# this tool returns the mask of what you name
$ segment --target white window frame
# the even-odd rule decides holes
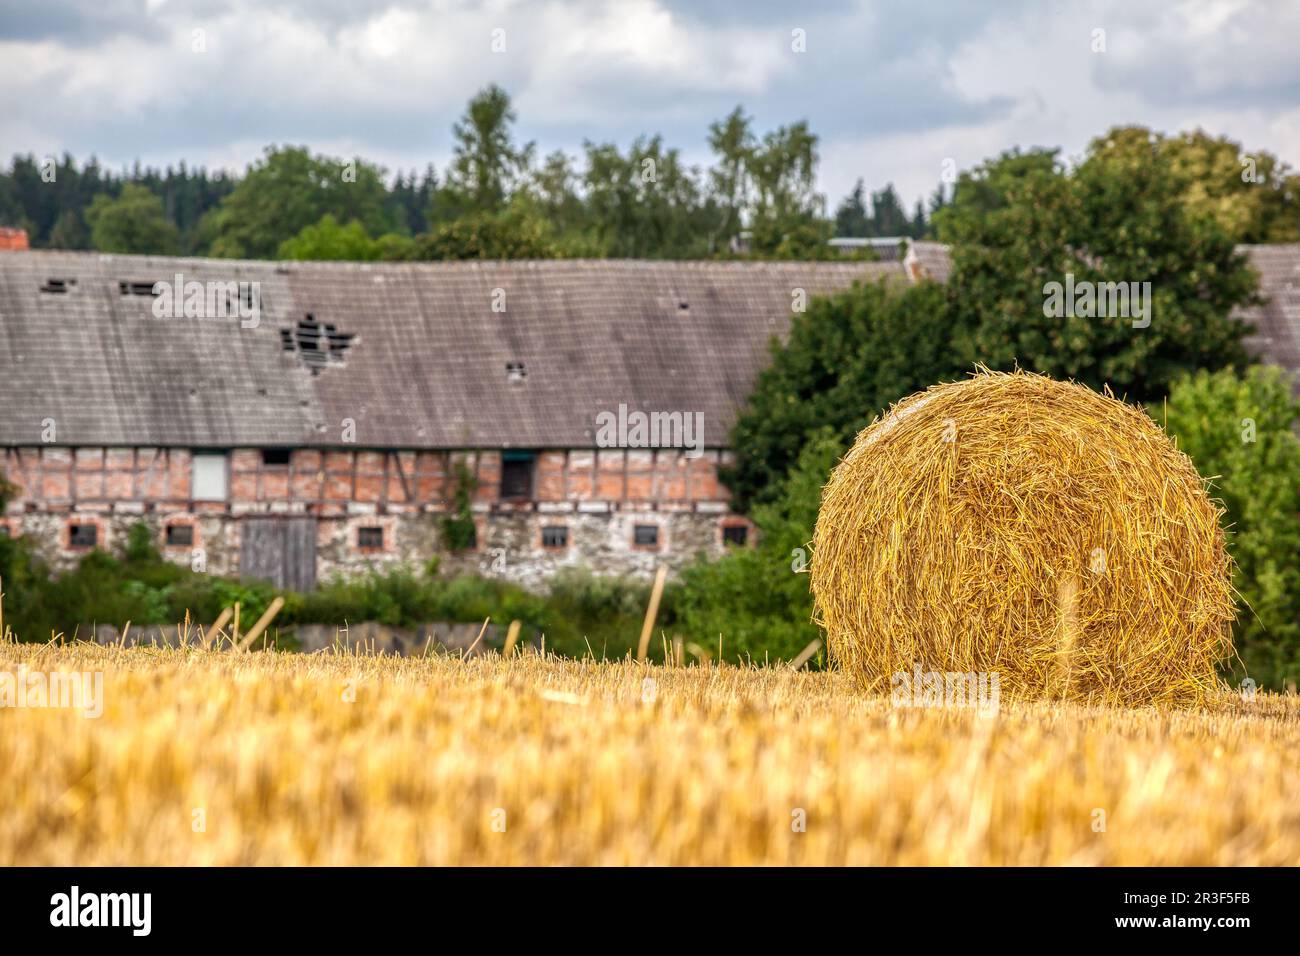
[[[224,452],[194,451],[191,456],[191,501],[227,501],[229,497],[229,478],[228,455]]]

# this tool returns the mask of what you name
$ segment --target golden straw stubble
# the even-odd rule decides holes
[[[1199,703],[1220,688],[1216,667],[1230,652],[1235,603],[1220,513],[1192,463],[1143,410],[1084,387],[1034,374],[981,372],[964,381],[939,385],[903,400],[862,431],[826,485],[814,536],[810,583],[832,656],[866,690],[888,691],[893,674],[921,671],[997,674],[1003,694],[1142,705]]]

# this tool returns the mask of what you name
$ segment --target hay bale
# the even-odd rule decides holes
[[[1194,467],[1144,411],[1082,386],[1031,374],[982,372],[966,381],[936,386],[905,399],[862,432],[825,487],[814,537],[810,582],[832,656],[867,690],[888,692],[892,675],[915,671],[997,673],[1003,694],[1134,704],[1197,702],[1219,686],[1215,665],[1231,651],[1230,627],[1235,614],[1230,565],[1216,507]]]

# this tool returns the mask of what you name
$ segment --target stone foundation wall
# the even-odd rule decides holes
[[[45,447],[4,449],[3,471],[19,491],[0,518],[0,532],[32,538],[44,558],[56,567],[70,567],[91,549],[74,540],[73,527],[91,525],[95,547],[113,552],[125,545],[131,526],[144,521],[161,551],[171,560],[218,575],[239,575],[242,530],[247,519],[270,515],[306,516],[316,520],[316,574],[318,582],[399,563],[419,570],[436,556],[445,570],[471,570],[538,588],[561,567],[586,566],[599,573],[650,575],[660,563],[676,569],[701,552],[716,556],[724,551],[724,527],[745,527],[752,544],[748,520],[730,513],[726,490],[716,478],[726,453],[714,450],[692,459],[675,450],[552,450],[537,452],[529,496],[502,499],[502,454],[494,451],[437,452],[293,450],[285,463],[269,464],[259,449],[234,449],[227,454],[227,493],[224,500],[192,501],[192,453],[186,449]],[[454,506],[454,475],[461,464],[476,478],[472,504],[477,540],[474,548],[453,554],[443,547],[439,528]],[[562,544],[544,539],[548,528],[568,531]],[[168,544],[168,527],[181,529],[186,543]],[[637,540],[637,528],[654,529],[653,542]]]
[[[477,513],[477,547],[451,553],[440,546],[440,516],[432,513],[317,517],[317,575],[320,582],[396,565],[422,570],[434,556],[445,571],[468,570],[538,588],[560,568],[585,566],[599,573],[650,576],[661,562],[676,570],[700,552],[715,556],[723,553],[722,527],[744,521],[724,512],[612,510],[595,513],[575,511],[550,513]],[[177,563],[218,575],[238,575],[242,516],[198,512],[80,511],[12,514],[0,520],[0,533],[32,538],[43,558],[58,568],[72,567],[89,549],[68,546],[68,523],[92,523],[98,528],[98,548],[115,552],[125,544],[132,525],[143,521],[165,557]],[[193,526],[193,546],[166,547],[165,528],[169,523]],[[357,546],[361,528],[381,528],[385,546],[377,550]],[[543,546],[543,528],[566,527],[569,544],[561,549]],[[654,526],[658,531],[657,546],[635,544],[636,526]]]

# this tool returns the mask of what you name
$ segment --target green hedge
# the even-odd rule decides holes
[[[439,576],[436,560],[421,574],[402,567],[332,580],[310,593],[280,592],[270,585],[202,574],[164,560],[152,545],[149,529],[142,522],[133,528],[120,554],[91,551],[72,569],[56,575],[37,556],[26,541],[0,536],[0,577],[3,581],[5,625],[23,640],[46,641],[60,632],[68,638],[91,624],[173,625],[184,620],[187,609],[193,622],[212,623],[223,609],[239,601],[244,622],[255,621],[278,594],[286,601],[273,626],[285,630],[297,623],[339,624],[372,621],[395,627],[410,627],[434,621],[456,622],[521,620],[527,637],[544,633],[548,650],[570,656],[620,657],[635,646],[650,588],[643,582],[595,575],[584,569],[567,569],[555,577],[547,594],[537,594],[510,583],[475,575]],[[671,622],[671,593],[662,606],[660,623]]]

